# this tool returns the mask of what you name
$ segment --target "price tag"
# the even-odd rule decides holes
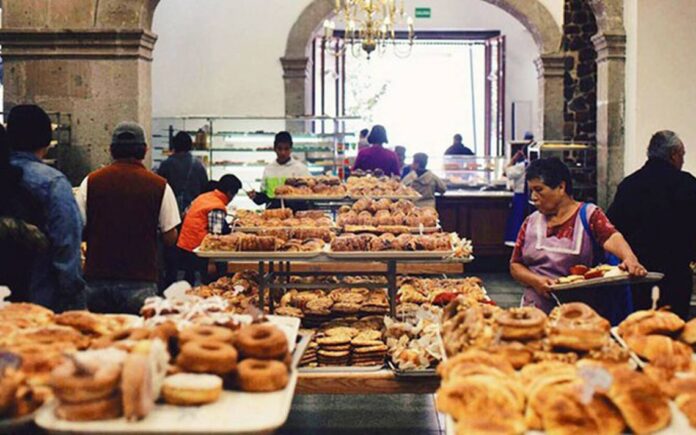
[[[419,231],[421,236],[423,236],[424,232],[424,227],[423,223],[420,223],[419,226]]]
[[[579,375],[584,381],[581,397],[581,402],[584,404],[590,404],[595,392],[604,392],[608,391],[612,384],[613,378],[609,372],[603,368],[599,367],[583,367],[578,370]]]

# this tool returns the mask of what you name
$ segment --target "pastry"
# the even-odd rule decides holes
[[[162,394],[165,401],[170,404],[180,406],[198,406],[214,402],[218,400],[222,392],[223,382],[219,376],[208,374],[197,374],[181,373],[166,377],[162,390]]]

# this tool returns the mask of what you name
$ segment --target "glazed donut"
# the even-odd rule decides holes
[[[609,339],[609,333],[610,325],[607,320],[597,316],[596,318],[585,321],[579,321],[561,320],[552,323],[549,329],[549,342],[554,348],[566,349],[580,351],[588,351],[601,348],[606,344]]]
[[[55,395],[64,403],[78,403],[103,399],[112,395],[118,386],[119,379],[121,370],[119,364],[110,364],[102,365],[96,372],[92,373],[80,371],[72,360],[69,360],[54,369],[51,373],[49,382],[54,391]]]
[[[162,392],[163,397],[166,403],[179,406],[196,406],[214,402],[218,400],[222,392],[223,382],[221,378],[215,375],[182,373],[167,377],[164,382]]]
[[[526,340],[538,338],[542,336],[544,332],[546,324],[546,316],[544,312],[534,307],[523,307],[519,308],[513,308],[502,312],[495,318],[500,327],[501,337],[507,340]]]
[[[127,351],[131,348],[135,341],[148,339],[150,335],[150,331],[146,328],[133,328],[124,330],[99,338],[92,343],[91,348],[96,349],[101,349],[114,346],[118,348],[122,348]]]
[[[563,304],[553,309],[549,316],[549,320],[554,321],[571,321],[582,322],[592,320],[598,317],[598,315],[592,308],[585,304],[580,302],[570,302],[572,303]]]
[[[242,361],[238,367],[238,375],[240,388],[244,391],[251,392],[268,392],[282,390],[287,384],[289,379],[288,370],[282,362],[270,360],[260,360],[251,358]]]
[[[129,420],[138,420],[147,416],[154,407],[154,399],[152,376],[153,376],[149,362],[149,358],[145,355],[137,353],[132,353],[125,360],[121,377],[121,385],[123,409],[124,416]]]
[[[185,344],[182,348],[176,360],[177,365],[186,371],[197,373],[210,373],[222,375],[232,372],[236,369],[238,354],[234,347],[228,344],[207,340],[193,340]]]
[[[122,401],[119,393],[99,400],[80,403],[68,403],[64,402],[57,406],[55,410],[56,416],[61,419],[71,421],[89,421],[113,419],[120,417],[122,414]]]
[[[186,329],[180,333],[179,338],[180,343],[184,344],[190,341],[195,340],[213,341],[223,343],[232,343],[235,334],[230,330],[222,327],[205,325],[198,325]]]
[[[278,359],[283,357],[288,351],[288,341],[285,335],[280,329],[273,325],[267,323],[265,324],[255,324],[242,327],[237,334],[235,344],[241,355],[245,358],[268,359]]]

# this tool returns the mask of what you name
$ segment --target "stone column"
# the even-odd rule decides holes
[[[312,94],[311,85],[307,82],[311,79],[310,74],[311,60],[307,57],[292,58],[286,57],[280,58],[283,69],[283,76],[285,88],[285,114],[288,116],[299,116],[311,113],[311,103]]]
[[[563,136],[564,114],[564,82],[565,60],[564,56],[559,53],[541,55],[535,62],[538,74],[539,92],[538,117],[539,121],[535,137],[540,139],[549,140],[562,140]]]
[[[151,121],[151,69],[152,53],[156,39],[155,35],[143,29],[129,30],[111,29],[55,30],[46,28],[14,29],[0,30],[0,41],[5,69],[4,110],[8,111],[15,105],[29,103],[38,104],[48,111],[67,113],[72,116],[72,132],[73,142],[61,166],[74,184],[90,171],[109,162],[110,133],[117,123],[124,120],[132,120],[144,126],[149,137]]]
[[[598,34],[592,38],[597,54],[597,165],[598,203],[605,208],[611,203],[617,187],[624,175],[624,162],[625,138],[624,134],[625,96],[625,52],[626,36],[624,33]]]

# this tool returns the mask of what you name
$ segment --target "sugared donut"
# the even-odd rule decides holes
[[[232,372],[237,366],[237,362],[238,354],[234,347],[228,344],[209,340],[194,340],[184,344],[176,360],[177,365],[186,371],[197,373],[210,373],[222,375]]]
[[[289,379],[288,370],[282,362],[271,360],[261,360],[250,358],[242,361],[238,367],[238,376],[240,388],[244,391],[251,392],[269,392],[283,389],[287,384]]]
[[[277,327],[267,323],[262,324],[253,324],[242,327],[238,332],[235,339],[235,345],[244,358],[269,359],[276,359],[283,358],[288,351],[288,341],[285,334]]]
[[[180,333],[179,338],[181,344],[184,344],[190,341],[196,340],[213,341],[224,343],[232,343],[235,334],[230,330],[222,327],[205,325],[198,325],[186,329]]]
[[[500,328],[502,338],[508,340],[526,340],[538,338],[542,336],[544,332],[546,324],[546,316],[544,312],[534,307],[523,307],[519,308],[513,308],[502,312],[495,318]]]
[[[219,376],[207,374],[202,374],[180,373],[166,378],[163,385],[162,394],[165,401],[170,404],[180,406],[196,406],[214,402],[218,400],[222,392],[223,382]]]
[[[600,316],[586,304],[577,302],[563,305],[554,309],[552,313],[553,319],[550,323],[548,334],[550,344],[555,348],[583,351],[589,351],[603,347],[609,338],[610,323]]]
[[[75,364],[72,360],[69,360],[54,369],[51,373],[49,382],[56,396],[64,403],[77,403],[98,400],[106,398],[112,395],[118,386],[121,370],[119,364],[106,364],[101,366],[96,372],[92,373],[78,370]]]
[[[115,394],[106,398],[80,403],[71,403],[63,402],[55,408],[55,412],[56,416],[61,419],[71,421],[91,421],[113,419],[120,417],[122,414],[122,402],[120,394]]]

